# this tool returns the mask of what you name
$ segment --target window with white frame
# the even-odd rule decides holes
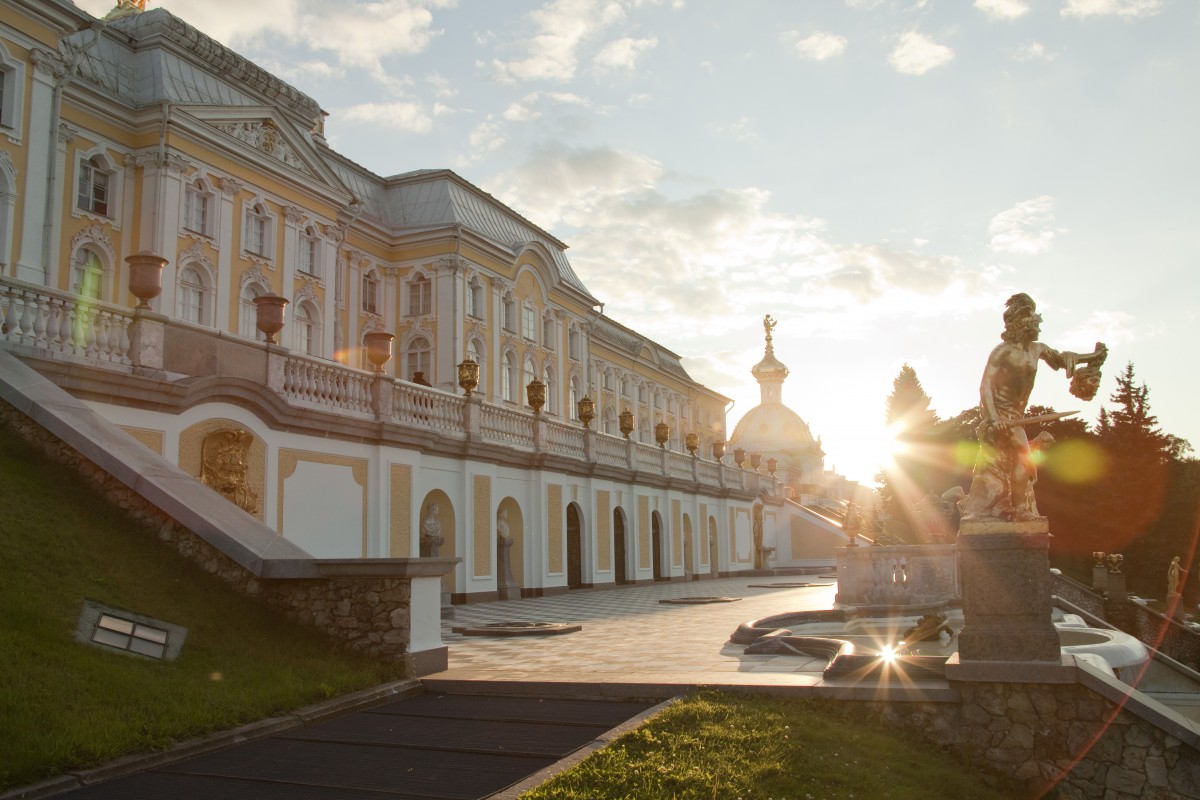
[[[423,316],[431,313],[431,281],[423,275],[418,275],[408,283],[408,316]]]
[[[321,276],[320,263],[319,238],[314,228],[310,226],[298,232],[297,261],[298,272],[317,277]]]
[[[543,333],[542,342],[545,347],[552,351],[557,351],[557,329],[558,331],[557,321],[552,315],[548,314],[543,318]]]
[[[521,309],[522,320],[521,321],[521,329],[522,337],[529,341],[537,341],[537,309],[531,305],[523,305]]]
[[[484,308],[485,310],[483,285],[478,277],[473,277],[467,287],[467,311],[468,315],[476,318],[481,318],[485,317]]]
[[[377,314],[381,313],[380,293],[381,282],[375,270],[371,269],[363,275],[362,280],[361,307],[363,311]]]
[[[612,391],[614,386],[614,378],[612,370],[605,370],[603,374],[603,388],[608,391]]]
[[[83,246],[77,251],[73,261],[72,280],[72,291],[81,297],[97,300],[102,297],[105,270],[103,261],[98,251],[90,246]]]
[[[419,372],[425,380],[431,382],[431,348],[429,340],[424,337],[418,336],[411,341],[408,347],[406,355],[406,373],[403,377],[411,381],[415,381]]]
[[[515,355],[511,352],[506,352],[503,357],[501,365],[501,392],[503,401],[512,402],[517,395],[515,389],[515,385],[518,379],[518,372],[515,359]]]
[[[263,203],[255,203],[248,206],[246,210],[243,237],[243,249],[248,253],[266,258],[272,258],[273,230],[273,220],[266,207]]]
[[[568,357],[577,361],[581,359],[581,334],[579,330],[576,326],[572,325],[569,329],[568,334]]]
[[[254,302],[254,298],[267,294],[268,290],[260,284],[253,282],[246,285],[241,291],[239,301],[239,335],[246,338],[262,341],[267,337],[257,327],[257,308]]]
[[[9,135],[15,137],[21,134],[21,121],[23,106],[21,95],[24,87],[24,66],[22,62],[10,57],[4,45],[0,43],[0,126],[10,131]]]
[[[607,434],[616,434],[618,431],[617,415],[615,410],[611,405],[605,409],[603,417],[603,432]]]
[[[502,328],[506,331],[513,333],[517,333],[516,305],[515,301],[510,295],[505,297],[502,302]]]
[[[185,230],[207,236],[212,236],[211,219],[212,194],[202,180],[198,179],[185,187],[183,223]]]
[[[520,395],[522,404],[528,405],[528,393],[524,390],[528,385],[534,381],[537,373],[532,358],[525,358],[521,379]]]
[[[569,382],[569,392],[568,401],[569,405],[568,414],[571,419],[578,419],[578,403],[580,399],[579,386],[577,377],[572,376]]]
[[[113,172],[99,156],[79,162],[76,205],[83,210],[101,216],[109,216],[110,200]]]
[[[476,389],[481,395],[486,395],[485,384],[485,372],[484,349],[481,343],[477,339],[472,339],[468,341],[466,349],[466,356],[477,363],[479,366],[479,383]]]
[[[185,265],[178,271],[177,316],[182,320],[198,324],[210,324],[209,319],[211,307],[210,289],[206,271],[195,265]]]
[[[647,403],[648,390],[646,384],[640,384],[638,388],[638,401],[643,404]]]
[[[304,300],[297,304],[293,321],[294,333],[294,346],[297,351],[309,355],[316,356],[320,355],[321,328],[319,311],[311,300]]]

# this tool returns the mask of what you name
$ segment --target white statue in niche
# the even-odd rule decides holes
[[[441,524],[439,519],[440,509],[439,504],[435,501],[427,505],[425,515],[421,525],[420,553],[421,557],[438,557],[440,545],[444,543],[444,538],[441,534]]]
[[[507,508],[503,507],[498,510],[496,519],[498,579],[497,586],[499,599],[507,599],[519,597],[520,589],[512,573],[511,562],[511,550],[514,540],[510,531]]]

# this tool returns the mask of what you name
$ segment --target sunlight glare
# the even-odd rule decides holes
[[[1071,484],[1094,483],[1108,471],[1108,458],[1102,449],[1091,442],[1084,440],[1068,440],[1054,446],[1045,452],[1044,469],[1058,480]]]

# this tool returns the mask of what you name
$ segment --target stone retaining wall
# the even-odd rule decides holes
[[[410,583],[406,579],[382,576],[343,576],[321,579],[262,579],[224,554],[6,402],[0,401],[0,424],[11,429],[50,458],[76,472],[137,523],[191,561],[241,593],[283,611],[289,617],[318,628],[347,645],[350,649],[389,659],[407,659],[410,640]]]
[[[962,693],[960,703],[864,703],[867,717],[883,726],[921,737],[954,753],[962,761],[985,765],[997,773],[1021,781],[1032,797],[1095,798],[1099,800],[1200,799],[1200,751],[1079,683],[1061,684],[981,683],[955,681],[951,685]]]

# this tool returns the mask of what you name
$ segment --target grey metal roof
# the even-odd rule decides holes
[[[624,326],[605,316],[595,317],[592,332],[594,337],[638,359],[644,346],[650,348],[654,365],[665,371],[690,382],[694,382],[683,367],[680,356]]]

